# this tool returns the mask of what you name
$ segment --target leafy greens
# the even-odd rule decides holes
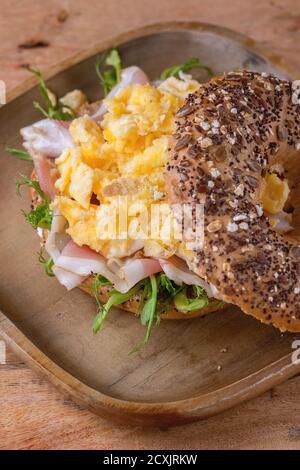
[[[167,68],[161,73],[160,78],[162,80],[164,80],[170,77],[177,77],[179,76],[179,72],[187,73],[192,70],[195,69],[205,69],[209,77],[212,77],[214,74],[211,68],[201,63],[198,58],[193,57],[184,63]]]
[[[50,208],[50,204],[51,200],[42,190],[38,181],[30,179],[24,175],[21,175],[22,179],[16,182],[17,193],[20,197],[20,188],[25,185],[26,186],[33,189],[37,193],[41,200],[41,203],[37,204],[37,206],[28,212],[23,212],[25,218],[31,225],[34,229],[41,228],[50,230],[52,221],[53,213]]]
[[[116,305],[119,305],[129,300],[137,294],[140,289],[142,285],[142,281],[137,284],[126,293],[121,293],[115,290],[111,291],[108,301],[103,305],[99,300],[99,295],[97,298],[98,307],[98,312],[94,320],[93,327],[94,334],[98,333],[101,329],[106,318],[111,308]]]
[[[193,311],[206,307],[209,303],[206,291],[202,288],[198,286],[192,286],[192,295],[189,295],[187,286],[184,286],[174,297],[174,303],[176,308],[180,311],[184,313],[192,312]]]
[[[52,258],[53,257],[46,259],[44,255],[44,250],[42,247],[39,253],[38,260],[43,266],[45,271],[45,272],[48,276],[53,277],[54,275],[53,270],[54,262]]]
[[[115,48],[106,54],[104,54],[97,59],[95,67],[96,67],[96,72],[99,78],[103,90],[105,98],[113,87],[121,80],[122,64],[120,56],[118,51]]]
[[[21,160],[32,161],[32,157],[31,156],[28,152],[23,150],[10,147],[6,147],[5,150],[7,152],[19,159]]]
[[[57,100],[51,96],[51,93],[47,87],[44,79],[41,72],[37,69],[27,66],[27,70],[34,74],[38,80],[38,86],[40,94],[44,102],[45,108],[38,102],[34,100],[34,107],[37,109],[47,118],[65,121],[73,120],[76,116],[75,111],[70,107],[66,105],[59,100]]]
[[[102,276],[98,275],[95,276],[93,286],[93,292],[98,305],[98,311],[94,320],[93,327],[94,334],[100,331],[109,312],[113,306],[122,304],[138,295],[140,320],[142,324],[147,327],[146,333],[144,338],[139,345],[132,350],[131,353],[140,351],[148,342],[154,327],[160,323],[160,314],[167,312],[171,302],[174,302],[176,308],[183,313],[188,313],[206,307],[209,301],[205,290],[198,286],[188,286],[184,284],[179,286],[169,279],[165,273],[161,273],[151,276],[141,281],[126,293],[120,293],[113,289],[110,293],[108,301],[103,305],[99,297],[99,289],[112,284]]]

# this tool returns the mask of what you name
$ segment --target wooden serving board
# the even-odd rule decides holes
[[[1,162],[0,185],[0,210],[1,218],[0,241],[0,335],[26,362],[43,374],[63,392],[96,413],[116,420],[146,425],[159,424],[179,424],[212,415],[259,394],[300,371],[300,365],[293,365],[291,361],[292,345],[295,335],[281,333],[272,327],[263,325],[232,307],[224,311],[202,318],[183,321],[164,321],[155,331],[148,346],[140,353],[133,355],[128,354],[144,335],[144,329],[137,318],[116,309],[110,316],[101,334],[94,338],[91,326],[96,307],[93,299],[79,290],[68,292],[53,279],[45,277],[37,260],[38,238],[24,221],[20,209],[28,209],[29,201],[26,195],[22,200],[16,196],[14,182],[20,173],[30,174],[30,164],[15,160],[2,150],[7,145],[20,147],[19,129],[39,119],[39,114],[33,109],[32,102],[39,97],[32,78],[10,93],[8,104],[0,109],[0,154]],[[91,100],[99,99],[100,90],[94,68],[96,55],[114,45],[119,46],[125,65],[139,64],[153,79],[157,78],[162,69],[196,55],[217,74],[240,67],[275,73],[281,77],[294,76],[295,72],[282,61],[272,62],[272,55],[247,38],[223,28],[195,23],[172,23],[144,28],[103,43],[52,70],[49,86],[60,95],[74,88],[82,88]]]

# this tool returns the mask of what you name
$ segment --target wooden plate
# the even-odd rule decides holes
[[[39,98],[36,87],[30,88],[35,81],[31,79],[10,94],[10,102],[0,110],[1,147],[0,202],[1,219],[0,240],[0,332],[3,339],[28,363],[47,377],[66,394],[98,414],[131,423],[165,425],[182,423],[199,419],[219,412],[260,393],[300,371],[300,366],[291,364],[291,345],[295,335],[282,334],[274,328],[263,325],[234,308],[195,320],[164,322],[156,329],[148,346],[140,354],[127,355],[144,335],[144,329],[136,318],[123,312],[116,310],[111,314],[101,334],[94,338],[91,328],[95,307],[94,300],[79,290],[68,293],[55,280],[45,277],[37,260],[38,238],[24,221],[20,210],[28,207],[29,201],[26,194],[22,200],[16,196],[14,182],[20,173],[30,174],[30,165],[7,155],[3,150],[4,145],[21,146],[18,129],[41,118],[33,108],[32,101]],[[49,85],[60,95],[74,88],[82,88],[91,99],[98,99],[100,90],[94,70],[95,54],[114,45],[119,46],[126,65],[138,64],[154,79],[163,68],[196,56],[218,73],[240,67],[275,73],[281,76],[293,76],[294,72],[279,59],[244,37],[222,28],[200,24],[175,23],[148,27],[101,44],[52,70]]]

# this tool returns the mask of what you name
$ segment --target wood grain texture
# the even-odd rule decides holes
[[[299,448],[300,434],[300,424],[297,420],[299,378],[294,379],[259,398],[222,415],[200,423],[168,430],[148,430],[114,425],[98,418],[62,398],[52,387],[39,379],[13,356],[9,354],[7,364],[1,367],[0,395],[2,406],[0,418],[0,447],[5,448],[78,448],[113,449],[144,448],[162,449],[195,448]],[[155,1],[112,1],[108,2],[90,1],[88,8],[84,1],[41,1],[37,7],[31,0],[10,2],[2,0],[0,26],[0,78],[6,80],[9,90],[22,81],[27,75],[20,65],[29,62],[45,69],[49,66],[108,36],[124,30],[161,20],[194,19],[221,24],[243,32],[261,41],[299,66],[300,60],[299,50],[300,6],[296,6],[294,1],[275,1],[247,2],[241,7],[242,2],[234,0],[226,3],[216,0],[213,8],[203,1],[172,1],[172,10],[169,2]],[[43,43],[50,43],[49,47],[28,48],[23,45]],[[118,15],[114,14],[118,5]]]
[[[53,387],[37,376],[12,354],[8,353],[7,364],[1,367],[0,396],[2,404],[0,418],[0,449],[29,449],[155,449],[276,449],[280,448],[299,449],[300,439],[300,421],[297,412],[299,408],[299,399],[300,377],[293,378],[257,399],[251,401],[223,414],[195,424],[167,429],[144,429],[117,425],[97,417],[66,399]]]

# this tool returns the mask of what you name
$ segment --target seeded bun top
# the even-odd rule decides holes
[[[204,202],[204,245],[189,252],[187,261],[194,272],[215,286],[224,300],[237,305],[245,312],[266,323],[272,324],[282,330],[300,331],[300,129],[300,82],[291,83],[269,75],[244,71],[231,73],[214,79],[189,96],[177,115],[176,132],[171,141],[169,160],[167,166],[167,187],[171,203],[187,203]],[[276,163],[283,165],[291,192],[289,203],[293,210],[293,231],[289,237],[281,235],[272,229],[263,211],[259,198],[263,177],[268,169]]]

